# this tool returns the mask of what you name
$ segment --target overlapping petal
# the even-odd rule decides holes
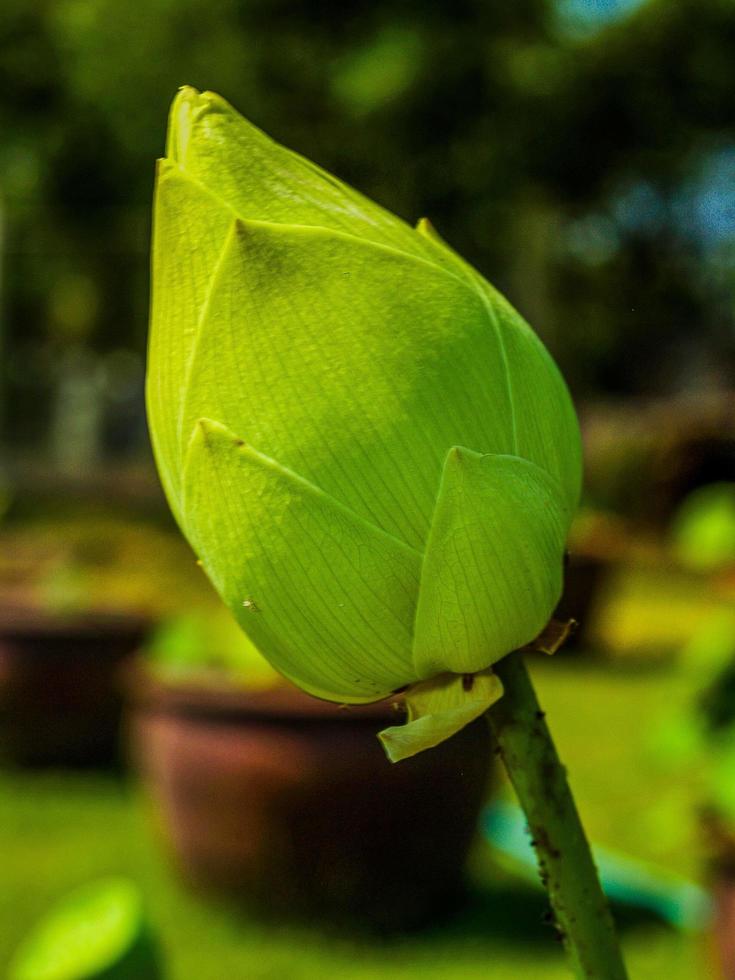
[[[562,587],[562,555],[571,516],[564,506],[564,497],[554,479],[530,461],[507,455],[483,455],[456,446],[447,455],[431,531],[425,548],[414,638],[414,668],[418,678],[429,678],[446,670],[461,675],[484,670],[509,652],[530,642],[545,626],[559,600]]]
[[[153,280],[147,375],[147,405],[150,431],[160,475],[174,513],[180,521],[181,439],[180,427],[183,386],[197,332],[198,323],[232,218],[228,209],[202,187],[187,179],[177,167],[165,159],[158,165],[152,255]]]
[[[219,423],[202,419],[194,427],[186,461],[183,501],[186,531],[208,574],[250,638],[280,671],[314,694],[337,701],[375,701],[412,681],[410,658],[412,622],[419,582],[420,554],[364,520],[296,474],[262,454]]]

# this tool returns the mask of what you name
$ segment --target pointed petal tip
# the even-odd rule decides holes
[[[214,420],[205,417],[201,417],[195,421],[195,426],[202,436],[206,436],[211,432],[215,432],[218,430],[224,430],[226,431],[224,426]]]
[[[450,448],[445,459],[445,466],[450,466],[461,467],[468,463],[475,462],[481,459],[485,454],[476,451],[463,446],[456,445]]]
[[[239,217],[236,217],[233,222],[233,233],[235,237],[240,243],[244,243],[250,237],[253,227],[253,223]]]
[[[196,89],[184,85],[178,91],[172,103],[170,111],[166,145],[166,158],[183,166],[184,164],[191,134],[191,121],[192,111],[199,94]]]
[[[456,446],[451,447],[447,455],[447,459],[452,462],[461,462],[465,459],[473,456],[477,456],[478,454],[461,446],[456,445]]]
[[[171,177],[176,171],[180,171],[180,169],[175,161],[167,156],[156,159],[155,170],[156,181],[159,183]]]
[[[223,110],[232,112],[240,116],[226,99],[218,93],[208,90],[199,93],[200,105],[210,110]]]
[[[200,91],[193,86],[186,84],[179,87],[174,98],[174,104],[185,102],[194,102],[200,97]]]
[[[231,107],[227,101],[220,95],[209,90],[201,91],[190,85],[181,85],[178,90],[172,103],[172,111],[179,112],[184,110],[199,113],[215,108]]]
[[[442,252],[453,254],[451,249],[442,237],[435,226],[429,218],[425,216],[420,218],[415,227],[416,232],[424,238],[430,241],[432,245],[442,250]],[[456,265],[455,261],[452,265]]]
[[[221,96],[209,91],[201,92],[192,86],[186,85],[180,87],[172,103],[169,115],[169,123],[166,148],[166,156],[184,168],[192,139],[195,124],[201,117],[210,112],[235,112]]]
[[[232,432],[224,425],[218,421],[203,417],[196,420],[190,440],[200,442],[206,448],[210,449],[218,444],[227,443],[239,447],[244,446],[245,442]]]

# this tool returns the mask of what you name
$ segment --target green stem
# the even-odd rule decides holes
[[[557,925],[576,976],[585,980],[626,980],[627,976],[607,901],[603,893],[591,853],[567,780],[565,770],[559,759],[521,654],[515,652],[499,662],[494,668],[504,685],[504,695],[488,710],[488,717],[499,751],[526,817],[538,860],[541,877],[548,894]]]

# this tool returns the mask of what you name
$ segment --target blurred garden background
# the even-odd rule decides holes
[[[0,12],[0,788],[0,970],[40,915],[69,890],[94,878],[122,874],[138,884],[167,972],[175,980],[239,978],[562,978],[566,969],[531,876],[484,819],[469,859],[470,897],[453,914],[410,935],[370,937],[263,917],[190,884],[171,853],[171,828],[131,769],[130,706],[118,738],[119,692],[135,686],[123,655],[144,648],[147,667],[168,683],[214,675],[233,687],[268,684],[267,673],[232,628],[169,515],[152,463],[143,403],[153,177],[172,97],[182,83],[219,92],[258,126],[412,222],[426,214],[442,235],[504,292],[539,332],[567,378],[581,417],[587,462],[585,498],[573,536],[564,611],[582,622],[573,647],[532,668],[592,840],[612,855],[625,946],[633,978],[718,978],[717,914],[735,932],[735,64],[735,0],[459,0],[327,3],[323,0],[45,0],[3,0]],[[64,676],[70,649],[104,645],[115,677]],[[70,690],[74,723],[53,716]],[[512,799],[498,774],[487,800]],[[77,749],[66,759],[61,742],[70,731]],[[106,736],[104,706],[116,722]]]

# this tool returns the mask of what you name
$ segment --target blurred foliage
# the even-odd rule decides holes
[[[692,574],[672,566],[654,543],[644,539],[631,551],[628,563],[621,563],[606,585],[606,592],[615,595],[615,603],[602,602],[592,629],[593,642],[614,659],[639,665],[650,664],[667,657],[674,657],[682,644],[697,634],[724,605],[732,604],[733,594],[714,590],[706,577]]]
[[[220,603],[210,610],[201,609],[169,617],[160,624],[151,637],[144,652],[154,671],[168,681],[186,681],[196,676],[199,681],[205,681],[207,676],[220,683],[223,675],[230,681],[255,689],[267,688],[279,683],[283,679],[267,662],[238,626],[233,615]]]
[[[713,612],[683,646],[678,659],[681,672],[688,677],[686,695],[674,699],[667,707],[667,712],[651,735],[651,742],[654,756],[669,772],[696,774],[701,805],[713,809],[721,820],[725,821],[732,836],[735,831],[735,608]]]
[[[691,493],[682,504],[675,518],[672,530],[673,551],[682,563],[693,570],[705,572],[728,566],[735,566],[735,483],[717,483],[701,487]]]
[[[7,980],[109,980],[112,976],[118,980],[164,980],[139,888],[132,880],[120,876],[88,882],[62,897],[36,924],[19,946],[11,963]]]
[[[5,223],[6,429],[15,441],[40,440],[46,430],[61,351],[78,344],[100,352],[122,349],[143,353],[147,314],[147,253],[153,161],[161,152],[168,104],[183,82],[219,91],[262,127],[411,220],[428,213],[444,236],[508,292],[553,348],[577,393],[673,389],[721,382],[733,364],[731,292],[734,255],[735,83],[735,5],[729,0],[653,0],[612,4],[546,0],[371,3],[348,0],[336,15],[324,0],[152,0],[145,4],[122,4],[109,0],[5,0],[0,8],[0,185]]]
[[[60,520],[46,518],[8,524],[0,534],[0,591],[7,606],[37,607],[53,614],[106,613],[131,613],[155,619],[173,616],[185,608],[190,610],[219,608],[219,601],[188,547],[178,536],[154,525],[111,517],[90,518],[87,514]]]

